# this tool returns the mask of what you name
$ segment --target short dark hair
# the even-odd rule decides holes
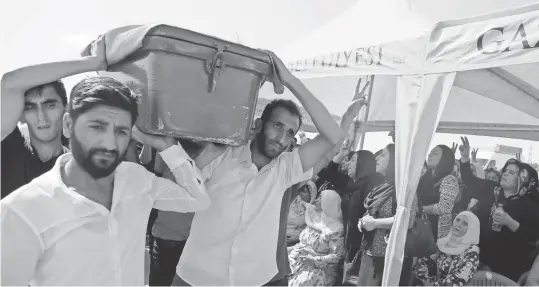
[[[138,115],[137,105],[138,101],[138,97],[124,84],[112,78],[106,77],[90,77],[82,80],[73,87],[70,95],[70,99],[68,107],[68,111],[74,121],[82,114],[95,107],[101,105],[115,107],[127,111],[131,114],[132,124],[136,122]]]
[[[290,100],[280,99],[276,99],[271,101],[271,102],[267,104],[262,113],[261,118],[262,122],[265,123],[270,120],[274,110],[279,107],[281,107],[285,109],[292,114],[298,116],[299,120],[299,126],[300,128],[302,124],[302,117],[299,108],[294,102]],[[298,129],[299,132],[299,127]]]
[[[54,89],[61,99],[62,103],[64,107],[67,105],[67,94],[64,83],[60,80],[52,82],[48,83],[47,83],[34,87],[30,89],[25,92],[25,95],[32,91],[36,91],[40,94],[44,88],[49,86]]]

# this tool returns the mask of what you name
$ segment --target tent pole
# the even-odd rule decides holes
[[[360,139],[359,148],[358,150],[362,150],[364,145],[364,142],[366,131],[368,124],[368,117],[370,109],[370,105],[372,94],[372,93],[374,82],[375,75],[371,75],[369,80],[370,82],[367,101],[369,101],[368,102],[361,127],[361,135]]]

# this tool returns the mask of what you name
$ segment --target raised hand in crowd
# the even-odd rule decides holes
[[[367,88],[370,84],[370,81],[367,81],[363,87],[362,89],[361,86],[362,79],[359,79],[358,83],[357,83],[354,95],[353,101],[357,100],[366,99],[366,95],[365,93]]]
[[[478,148],[474,148],[476,149],[472,149],[471,154],[471,159],[473,163],[476,163],[477,162],[477,158]]]
[[[451,148],[454,154],[456,154],[457,149],[459,145],[457,144],[459,143],[453,143],[452,146],[452,148]]]
[[[351,149],[351,145],[352,145],[351,141],[349,137],[348,136],[342,145],[338,152],[333,159],[334,162],[339,164],[340,162],[341,164],[348,155]]]
[[[459,148],[461,156],[461,162],[466,162],[470,161],[470,154],[471,150],[469,142],[470,141],[466,138],[468,137],[461,137],[462,144],[461,144]]]

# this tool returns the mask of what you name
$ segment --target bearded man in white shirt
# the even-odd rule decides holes
[[[111,78],[96,77],[83,79],[72,90],[64,120],[63,133],[71,139],[71,153],[60,156],[51,170],[15,191],[1,201],[2,264],[1,277],[3,285],[140,285],[144,285],[144,258],[147,221],[152,208],[180,212],[193,212],[206,209],[210,203],[200,172],[181,146],[174,139],[143,134],[134,125],[137,118],[137,98],[125,85]],[[132,136],[137,140],[156,149],[174,175],[176,182],[157,177],[140,165],[122,161]]]
[[[303,84],[288,71],[283,63],[274,54],[270,53],[276,65],[277,74],[282,82],[296,97],[310,115],[320,135],[290,152],[285,151],[290,145],[301,126],[301,115],[294,101],[277,100],[268,104],[261,117],[255,122],[256,138],[247,145],[238,147],[220,147],[210,144],[198,157],[212,204],[207,210],[196,213],[191,226],[191,230],[177,268],[177,274],[172,285],[215,286],[261,286],[271,281],[278,272],[276,258],[280,213],[283,196],[288,187],[311,178],[314,166],[329,151],[343,140],[344,133],[324,106]]]

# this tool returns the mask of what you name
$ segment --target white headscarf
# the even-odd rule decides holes
[[[321,202],[322,212],[318,213],[313,204],[306,204],[306,222],[309,227],[320,231],[324,234],[327,235],[343,231],[344,229],[341,207],[341,197],[335,190],[323,190],[321,193]]]
[[[446,237],[440,238],[437,242],[438,249],[442,252],[449,255],[459,255],[461,254],[472,245],[476,245],[479,243],[480,231],[480,222],[476,215],[469,211],[464,211],[459,213],[455,219],[460,216],[466,216],[468,223],[466,234],[460,237],[455,237],[451,231]]]

